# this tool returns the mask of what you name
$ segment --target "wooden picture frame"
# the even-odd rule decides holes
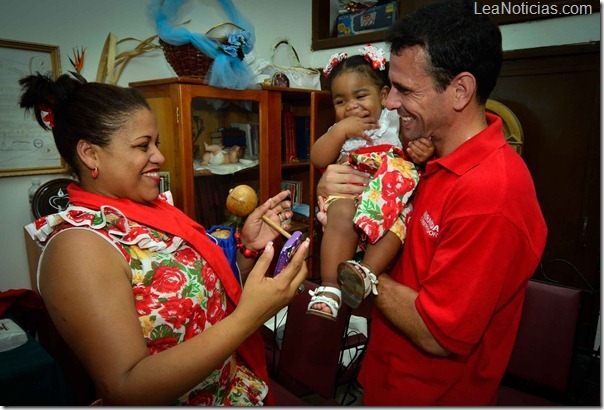
[[[56,79],[61,73],[59,47],[57,46],[0,39],[0,110],[2,114],[0,118],[0,177],[24,175],[63,173],[67,171],[67,167],[59,154],[53,139],[52,132],[44,130],[37,122],[32,112],[28,115],[19,105],[20,90],[19,79],[28,75],[37,73],[50,74]]]
[[[499,26],[516,23],[564,17],[563,7],[567,7],[571,10],[580,11],[580,8],[588,8],[591,15],[600,12],[600,2],[595,0],[542,0],[538,2],[528,2],[524,0],[511,0],[503,2],[499,0],[480,0],[484,5],[496,5],[500,7],[504,4],[513,10],[520,10],[520,13],[502,13],[490,15]],[[332,23],[331,4],[338,0],[312,0],[312,27],[311,50],[320,50],[345,47],[360,44],[372,43],[384,41],[386,37],[387,29],[343,37],[334,36],[330,27]],[[398,19],[399,19],[428,4],[435,2],[437,0],[398,0]],[[559,13],[553,13],[554,8]],[[588,9],[583,9],[585,13]]]

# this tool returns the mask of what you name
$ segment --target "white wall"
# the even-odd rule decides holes
[[[120,39],[132,37],[142,40],[155,34],[154,29],[147,17],[146,8],[147,2],[142,0],[105,0],[101,1],[81,0],[1,0],[0,5],[0,38],[60,46],[62,72],[72,69],[68,59],[74,47],[86,47],[86,60],[82,74],[90,81],[94,81],[103,45],[110,31]],[[289,39],[296,49],[304,66],[322,67],[334,50],[311,51],[311,0],[234,0],[234,4],[254,24],[256,32],[255,52],[258,58],[270,59],[272,45],[282,39]],[[22,227],[29,222],[27,192],[32,176],[0,177],[0,291],[19,288],[30,288]],[[600,37],[600,13],[594,15],[561,18],[530,23],[502,26],[505,50],[598,41]],[[126,86],[129,82],[176,76],[160,51],[133,59],[124,70],[118,84]],[[215,0],[193,0],[183,11],[183,20],[191,19],[188,29],[195,32],[205,32],[216,24],[225,21],[225,16]],[[129,42],[118,48],[118,52],[133,48],[137,43]],[[61,175],[42,175],[42,183]],[[359,46],[352,46],[343,50],[355,54]]]

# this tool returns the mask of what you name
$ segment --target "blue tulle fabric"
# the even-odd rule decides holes
[[[253,25],[241,15],[230,0],[218,0],[225,12],[230,22],[242,28],[240,32],[229,35],[229,43],[224,46],[213,38],[200,33],[193,33],[181,25],[179,19],[179,10],[190,0],[152,0],[149,6],[150,16],[155,23],[157,35],[167,43],[178,46],[191,42],[200,52],[214,59],[208,74],[208,84],[217,87],[236,89],[258,88],[253,74],[248,65],[242,60],[243,54],[247,54],[253,49],[255,38]]]

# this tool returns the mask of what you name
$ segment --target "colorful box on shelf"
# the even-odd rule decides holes
[[[337,21],[337,32],[338,37],[349,36],[386,29],[392,26],[397,19],[398,9],[398,2],[395,1],[390,3],[370,8],[357,13],[351,13],[338,16]]]

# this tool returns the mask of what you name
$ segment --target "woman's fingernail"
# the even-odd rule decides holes
[[[271,249],[273,245],[273,242],[271,241],[269,241],[266,245],[264,250],[267,251]]]

